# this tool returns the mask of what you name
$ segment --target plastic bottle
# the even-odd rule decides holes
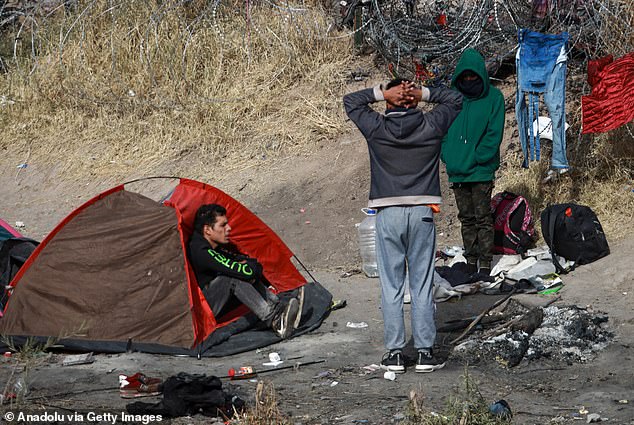
[[[363,208],[362,210],[366,215],[363,221],[358,225],[358,240],[361,258],[362,260],[362,269],[367,277],[378,277],[378,272],[376,258],[376,245],[375,241],[376,229],[376,218],[377,210],[368,208]]]

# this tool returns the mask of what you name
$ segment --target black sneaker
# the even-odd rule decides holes
[[[285,339],[291,336],[295,328],[294,326],[299,310],[299,304],[297,299],[291,298],[282,312],[272,321],[272,327],[275,332],[280,338]]]
[[[433,353],[432,349],[422,349],[418,351],[418,356],[416,365],[415,370],[416,372],[427,373],[443,368],[445,366],[445,362],[437,358]]]
[[[395,372],[396,373],[405,373],[405,362],[401,350],[392,350],[386,353],[385,353],[380,364],[382,369]]]

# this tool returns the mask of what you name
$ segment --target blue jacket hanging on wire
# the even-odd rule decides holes
[[[553,150],[551,162],[551,169],[562,169],[570,167],[566,156],[565,125],[565,103],[566,53],[566,46],[569,36],[566,31],[559,34],[543,34],[520,28],[518,35],[519,47],[516,57],[517,81],[516,112],[520,140],[524,156],[522,167],[528,168],[529,161],[540,159],[540,143],[539,134],[534,131],[533,122],[539,117],[539,97],[542,93],[552,122],[552,135]],[[528,107],[525,101],[528,94]]]

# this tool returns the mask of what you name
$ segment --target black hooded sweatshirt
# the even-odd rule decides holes
[[[220,246],[214,249],[204,237],[195,231],[188,244],[188,256],[200,287],[203,288],[219,275],[224,275],[251,282],[262,279],[262,266],[257,260],[238,253],[234,253]]]

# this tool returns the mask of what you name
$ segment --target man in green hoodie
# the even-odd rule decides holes
[[[505,119],[505,100],[500,90],[491,86],[483,57],[479,52],[473,49],[467,49],[463,53],[455,70],[452,81],[452,88],[461,92],[464,96],[462,110],[451,126],[443,141],[441,149],[441,159],[446,165],[447,173],[455,195],[467,263],[467,272],[489,275],[491,270],[493,239],[493,219],[490,209],[490,202],[494,183],[495,173],[500,164],[500,145],[502,141]]]

